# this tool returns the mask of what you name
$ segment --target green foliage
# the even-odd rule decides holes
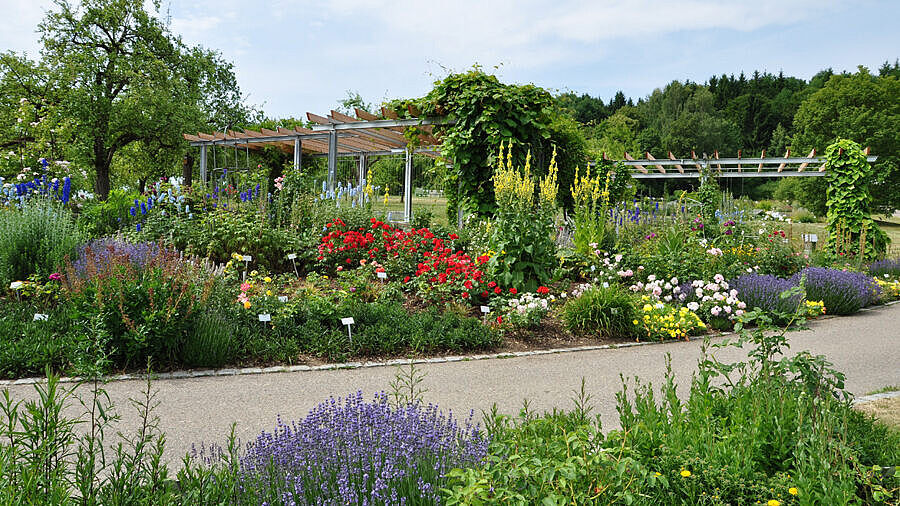
[[[722,194],[717,181],[713,175],[709,174],[704,177],[699,188],[695,194],[700,203],[700,211],[705,224],[712,224],[718,222],[715,213],[719,209],[722,198]]]
[[[606,337],[630,337],[634,335],[636,330],[633,321],[637,316],[636,301],[633,295],[620,285],[614,284],[605,287],[591,287],[584,291],[581,295],[566,302],[561,311],[561,317],[567,328],[574,332],[593,333],[600,334]]]
[[[115,233],[120,227],[120,219],[127,216],[129,208],[133,206],[133,201],[141,197],[139,193],[120,189],[115,189],[110,191],[108,199],[104,201],[93,200],[86,202],[79,216],[79,222],[90,237],[100,237]]]
[[[6,54],[0,64],[0,74],[5,75],[8,88],[31,104],[40,104],[38,128],[53,136],[35,138],[38,147],[55,142],[69,146],[63,156],[93,168],[96,193],[104,200],[111,190],[110,172],[116,162],[129,172],[126,177],[148,178],[157,176],[180,160],[184,143],[182,132],[202,129],[210,122],[218,125],[242,121],[248,112],[240,105],[241,97],[232,68],[217,53],[199,47],[189,47],[169,31],[168,25],[148,12],[140,0],[91,0],[74,4],[68,0],[57,0],[38,28],[42,43],[41,60],[35,63]],[[15,137],[27,143],[29,136],[20,133]]]
[[[0,210],[0,286],[7,287],[11,281],[23,280],[32,274],[37,274],[44,278],[62,267],[65,257],[73,254],[75,250],[83,241],[83,235],[70,211],[64,207],[51,201],[37,200],[24,204],[21,209],[12,208]]]
[[[871,260],[884,254],[885,235],[870,217],[871,196],[868,190],[868,184],[872,176],[872,170],[861,147],[855,142],[844,139],[831,144],[826,150],[827,170],[826,180],[828,184],[827,195],[827,219],[828,241],[826,245],[828,251],[836,255],[857,254],[861,259]]]
[[[797,111],[794,122],[796,131],[793,144],[798,151],[807,151],[815,147],[820,153],[837,138],[853,140],[860,145],[870,147],[873,155],[879,155],[869,179],[872,196],[872,211],[888,214],[900,205],[900,124],[900,81],[896,76],[872,76],[865,67],[860,67],[856,73],[831,76],[818,91],[810,94]],[[825,211],[825,195],[827,182],[819,178],[805,178],[802,204],[821,216]]]
[[[442,133],[442,153],[454,166],[443,186],[448,197],[448,216],[454,217],[460,204],[480,214],[495,212],[492,180],[493,168],[496,164],[494,146],[514,140],[524,146],[514,160],[515,165],[522,165],[524,153],[530,150],[536,158],[538,167],[546,166],[553,144],[559,149],[561,181],[572,177],[575,165],[582,163],[585,151],[584,139],[571,122],[553,108],[554,102],[548,91],[533,85],[509,85],[501,83],[495,76],[487,74],[477,66],[468,72],[450,75],[435,84],[434,88],[423,98],[412,103],[425,116],[453,119],[455,124],[437,127]],[[408,102],[394,104],[394,109],[405,116]]]

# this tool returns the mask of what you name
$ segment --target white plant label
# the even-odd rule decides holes
[[[244,262],[251,262],[252,260],[252,256],[250,255],[243,255],[243,258],[242,258]]]
[[[271,320],[271,315],[267,313],[265,314],[260,314],[259,313],[258,318],[260,322],[270,322]]]
[[[295,253],[291,253],[287,255],[287,259],[291,260],[295,260],[297,258],[297,254]]]
[[[490,312],[490,307],[488,306],[481,306],[480,309],[482,313],[486,313],[485,314]]]
[[[354,318],[353,317],[350,317],[346,318],[341,318],[341,323],[344,325],[351,325],[355,324]]]
[[[278,296],[278,298],[279,302],[286,303],[288,300],[288,298],[289,297],[281,295],[283,296]]]
[[[387,273],[385,272],[377,272],[377,277],[380,279],[387,279]]]
[[[33,321],[46,320],[50,317],[46,314],[36,313],[35,315],[34,313]]]
[[[618,314],[618,308],[610,308],[610,310],[611,314],[616,315]]]

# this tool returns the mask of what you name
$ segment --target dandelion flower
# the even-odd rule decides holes
[[[686,478],[691,476],[692,474],[690,471],[683,469],[680,473],[681,476]]]

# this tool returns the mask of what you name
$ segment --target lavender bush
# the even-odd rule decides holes
[[[778,314],[794,314],[800,302],[800,294],[785,298],[780,297],[782,293],[794,287],[795,283],[789,280],[771,275],[762,275],[753,273],[743,275],[731,281],[730,285],[738,291],[739,298],[750,308],[759,308],[777,317]]]
[[[472,412],[462,427],[451,415],[444,416],[435,405],[415,403],[398,409],[391,406],[385,393],[377,394],[372,402],[365,402],[359,391],[343,400],[332,398],[313,409],[305,419],[287,426],[279,417],[276,430],[272,433],[263,432],[240,459],[240,484],[242,492],[260,504],[434,504],[439,502],[439,491],[446,483],[446,473],[454,468],[471,466],[480,463],[487,453],[488,439],[472,421]]]
[[[125,258],[137,269],[143,268],[148,260],[158,253],[160,246],[153,242],[138,243],[129,243],[119,239],[111,238],[102,238],[91,241],[79,248],[76,255],[76,260],[72,263],[75,273],[82,278],[88,275],[88,266],[102,266],[108,264],[112,258]]]
[[[854,313],[861,308],[877,302],[880,290],[873,278],[863,273],[824,268],[810,267],[796,274],[790,278],[790,282],[795,285],[799,283],[802,276],[805,276],[805,287],[808,300],[822,300],[828,314],[845,315]]]
[[[874,277],[900,277],[900,257],[893,259],[885,259],[874,262],[868,266],[868,273]]]

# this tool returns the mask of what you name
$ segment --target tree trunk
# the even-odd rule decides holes
[[[144,194],[146,186],[146,178],[139,178],[138,181],[138,191],[140,194]]]
[[[96,173],[95,190],[98,198],[103,201],[107,201],[110,191],[110,158],[105,147],[105,143],[103,137],[95,134],[93,152],[94,164]]]
[[[183,185],[188,188],[190,188],[192,184],[192,172],[193,164],[194,160],[192,155],[189,153],[184,156],[183,161],[182,171]]]

